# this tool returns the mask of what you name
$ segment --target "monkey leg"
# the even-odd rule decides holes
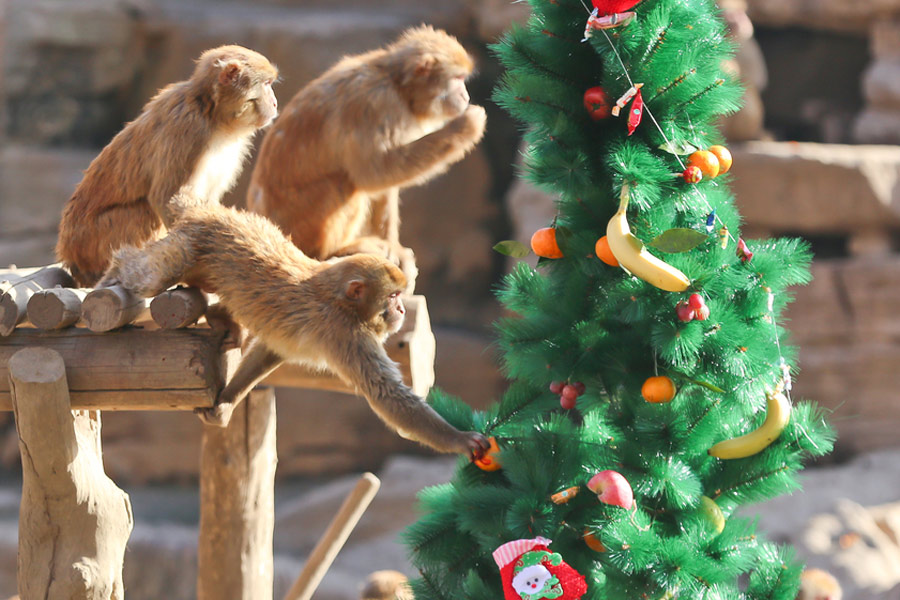
[[[114,285],[120,285],[143,297],[153,297],[182,280],[185,274],[195,261],[193,249],[189,239],[176,231],[172,231],[169,235],[140,249],[130,246],[121,247],[113,256],[110,268],[97,287],[108,287]]]
[[[242,357],[237,369],[231,379],[219,394],[213,407],[209,408],[199,408],[195,410],[201,420],[208,425],[223,427],[227,426],[234,410],[252,388],[284,362],[282,357],[271,350],[256,337],[250,343],[249,347]]]

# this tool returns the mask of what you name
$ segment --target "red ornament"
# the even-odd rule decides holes
[[[540,600],[544,599],[567,600],[579,600],[587,591],[587,585],[584,577],[564,561],[561,555],[550,550],[551,540],[541,537],[531,539],[524,539],[512,541],[502,545],[493,552],[493,557],[499,568],[505,600]]]
[[[684,171],[682,175],[683,179],[688,183],[694,184],[698,183],[703,179],[703,175],[702,171],[698,167],[694,166],[688,166]]]
[[[699,308],[695,309],[694,314],[694,318],[699,321],[703,321],[708,319],[710,315],[710,310],[708,306],[704,305]]]
[[[638,89],[630,109],[627,126],[628,126],[628,136],[632,135],[637,127],[640,123],[642,118],[644,104],[642,98],[640,89]]]
[[[695,310],[705,306],[705,302],[703,298],[700,294],[694,293],[688,298],[688,303],[691,308]]]
[[[583,96],[584,105],[590,116],[593,120],[598,121],[609,117],[611,113],[611,104],[608,96],[605,90],[600,86],[596,86],[588,89]]]
[[[575,389],[576,391],[579,396],[584,394],[586,387],[584,383],[580,382],[574,382],[571,384]]]
[[[747,248],[746,244],[742,238],[739,238],[737,247],[736,254],[741,260],[741,261],[745,263],[749,262],[752,258],[754,253]]]
[[[571,397],[564,395],[560,395],[560,405],[563,409],[568,410],[574,409],[577,403],[577,396]]]
[[[566,385],[565,382],[559,381],[552,381],[549,385],[549,390],[553,393],[558,395],[561,394],[564,387]]]
[[[598,15],[604,15],[622,13],[629,10],[640,2],[642,0],[592,0],[592,4],[598,11]]]
[[[688,303],[684,301],[680,301],[676,306],[676,313],[679,320],[683,322],[691,322],[694,318],[694,309],[690,307]]]

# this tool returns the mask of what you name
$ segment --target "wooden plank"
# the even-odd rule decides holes
[[[397,362],[404,376],[404,380],[418,395],[425,396],[434,382],[435,339],[431,329],[425,298],[417,295],[403,298],[407,311],[403,327],[386,341],[385,347],[390,358]],[[268,385],[334,391],[357,395],[356,390],[350,388],[340,379],[329,373],[319,372],[293,364],[287,364],[276,370],[263,382]]]
[[[150,311],[153,319],[162,329],[177,329],[186,327],[196,323],[205,313],[208,305],[207,296],[197,287],[180,287],[160,293],[150,302]]]
[[[94,289],[84,299],[82,309],[84,322],[89,329],[95,332],[105,332],[120,328],[140,318],[148,311],[150,300],[137,296],[133,291],[117,285],[112,287]]]
[[[23,269],[11,269],[0,272],[0,336],[8,336],[15,330],[16,326],[25,320],[28,300],[37,291],[59,285],[66,287],[73,286],[74,282],[68,272],[57,265],[51,265],[46,267]]]
[[[73,328],[56,331],[40,331],[28,328],[19,328],[10,336],[0,341],[0,409],[8,410],[7,361],[16,351],[26,346],[41,346],[56,350],[64,358],[73,404],[77,406],[82,402],[93,403],[93,407],[118,408],[109,402],[120,403],[119,409],[186,410],[211,403],[223,383],[221,344],[224,332],[200,327],[180,330],[150,330],[139,328],[129,328],[109,334],[97,334],[83,328]]]

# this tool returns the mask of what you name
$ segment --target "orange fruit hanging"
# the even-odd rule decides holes
[[[648,378],[644,383],[641,392],[643,397],[647,402],[654,403],[666,403],[671,401],[674,397],[677,390],[672,379],[666,376],[656,376]]]
[[[490,447],[481,458],[475,460],[474,462],[481,470],[490,472],[499,470],[502,466],[499,459],[499,454],[500,450],[494,437],[490,437],[489,440]]]
[[[718,159],[715,154],[707,150],[699,150],[690,155],[688,162],[688,166],[694,166],[700,169],[705,177],[714,178],[719,174],[720,170]]]
[[[608,243],[607,236],[603,236],[595,243],[595,252],[602,262],[613,267],[618,267],[619,263],[613,254]]]
[[[534,233],[531,239],[531,247],[535,254],[541,257],[553,259],[561,258],[564,256],[557,243],[556,238],[556,229],[552,227],[547,227],[538,230]]]
[[[605,552],[606,550],[605,546],[587,529],[584,530],[583,538],[586,545],[592,550],[596,552]]]
[[[727,173],[731,168],[733,161],[731,153],[725,146],[719,145],[713,145],[708,150],[716,156],[719,162],[719,174]]]

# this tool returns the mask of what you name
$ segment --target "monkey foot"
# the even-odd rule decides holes
[[[210,426],[227,427],[234,409],[234,404],[230,403],[221,403],[209,408],[198,408],[193,411],[197,414],[201,421]]]

